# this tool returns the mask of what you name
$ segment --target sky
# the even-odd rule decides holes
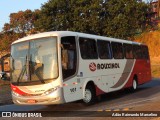
[[[23,11],[29,9],[31,10],[40,9],[41,5],[49,1],[47,0],[0,0],[0,7],[1,5],[0,10],[0,31],[1,31],[5,23],[9,23],[9,16],[11,13],[15,13],[21,10]]]

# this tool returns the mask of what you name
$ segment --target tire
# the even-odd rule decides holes
[[[131,89],[133,92],[137,90],[138,84],[137,80],[135,79],[133,79],[132,85]]]
[[[92,86],[88,86],[85,88],[85,92],[84,95],[85,93],[83,100],[84,104],[86,105],[90,105],[94,103],[95,101],[95,96],[96,98],[94,87]]]

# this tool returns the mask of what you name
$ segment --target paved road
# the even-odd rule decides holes
[[[97,115],[97,111],[99,112],[104,111],[132,111],[137,108],[146,104],[146,103],[150,103],[156,100],[156,101],[160,100],[160,79],[153,79],[152,81],[143,85],[139,86],[138,90],[137,91],[133,93],[129,93],[123,90],[123,91],[116,92],[107,94],[100,99],[96,104],[90,106],[86,106],[81,103],[80,101],[61,105],[41,106],[20,106],[14,105],[2,106],[0,107],[0,111],[34,111],[38,112],[38,111],[43,113],[43,116],[68,116],[79,116],[77,117],[86,116],[95,116]],[[144,110],[147,111],[152,111],[152,109],[150,108]],[[160,110],[158,107],[157,109],[153,109],[156,111],[160,111]],[[92,112],[95,111],[96,111],[96,112]]]

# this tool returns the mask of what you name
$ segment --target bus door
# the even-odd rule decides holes
[[[74,101],[79,99],[82,98],[82,94],[81,96],[79,92],[80,92],[79,87],[80,89],[79,83],[77,81],[77,47],[75,38],[77,38],[74,36],[65,36],[67,37],[62,37],[61,40],[61,57],[62,71],[63,85],[64,95],[66,102]]]

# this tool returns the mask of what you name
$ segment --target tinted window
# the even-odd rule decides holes
[[[129,59],[133,59],[133,54],[132,47],[133,49],[132,44],[123,44],[124,48],[124,52],[125,58]]]
[[[141,45],[142,53],[142,58],[145,59],[149,59],[148,47],[143,45],[142,47]]]
[[[141,50],[141,46],[139,45],[133,45],[133,50],[134,58],[137,59],[141,59],[142,57]]]
[[[111,59],[112,57],[112,55],[110,47],[110,42],[106,41],[99,40],[97,41],[98,51],[99,57],[102,59]]]
[[[116,59],[123,59],[124,58],[123,53],[123,48],[121,43],[113,42],[112,41],[112,45],[113,57]]]
[[[79,38],[79,43],[80,47],[81,57],[84,59],[97,59],[98,58],[97,54],[96,45],[96,41],[94,39],[84,38]]]

